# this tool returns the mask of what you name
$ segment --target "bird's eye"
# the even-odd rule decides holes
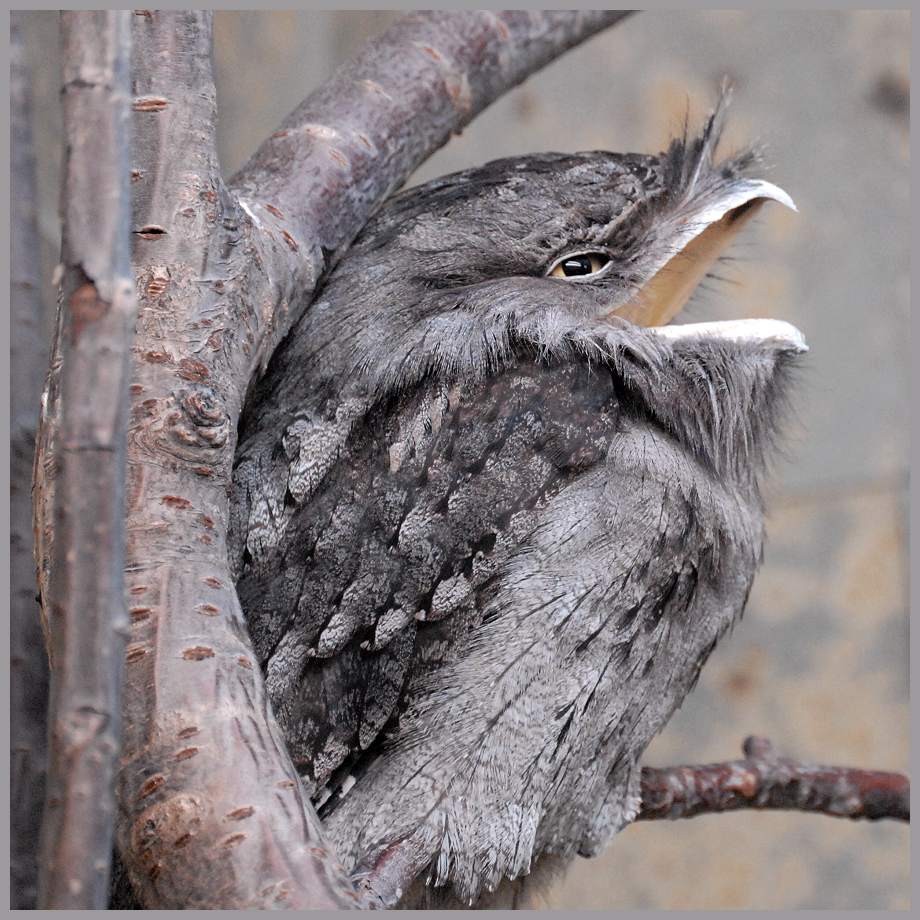
[[[565,256],[555,262],[548,272],[548,276],[569,279],[589,276],[597,274],[610,262],[610,257],[604,252],[589,252]]]

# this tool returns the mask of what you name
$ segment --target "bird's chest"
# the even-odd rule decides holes
[[[573,479],[604,456],[616,426],[616,402],[610,375],[594,374],[579,368],[550,369],[534,365],[481,384],[431,385],[373,411],[353,433],[320,486],[306,503],[285,506],[285,537],[282,551],[252,566],[239,581],[261,659],[266,660],[286,632],[297,626],[301,641],[322,658],[339,653],[350,641],[362,642],[371,651],[385,647],[395,636],[424,624],[432,638],[427,653],[437,656],[437,649],[474,625],[478,595],[535,525],[545,504]],[[286,613],[278,607],[284,589]]]

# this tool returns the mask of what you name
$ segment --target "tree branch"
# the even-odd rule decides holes
[[[268,282],[253,255],[251,227],[221,181],[214,143],[216,98],[211,67],[211,14],[192,11],[137,11],[134,19],[134,256],[140,308],[132,369],[127,564],[132,637],[126,653],[125,733],[119,791],[118,849],[133,890],[145,907],[264,908],[344,907],[357,898],[333,856],[322,848],[321,829],[292,766],[267,701],[228,568],[226,551],[227,495],[240,403],[253,368],[252,350],[263,324]]]
[[[441,115],[415,98],[415,122],[401,109],[399,132],[382,135],[370,170],[333,175],[323,146],[298,152],[284,206],[295,214],[300,187],[310,188],[315,226],[305,220],[290,233],[258,183],[274,183],[275,160],[265,161],[248,175],[247,202],[239,202],[221,181],[214,145],[216,105],[210,58],[211,19],[208,13],[139,11],[134,15],[135,157],[132,165],[134,262],[140,304],[131,389],[127,566],[132,633],[126,656],[125,733],[119,793],[118,847],[134,892],[147,907],[356,907],[359,897],[333,854],[323,844],[321,827],[293,767],[269,705],[228,566],[226,546],[229,489],[237,424],[245,390],[297,314],[307,305],[318,273],[311,254],[322,254],[329,222],[344,228],[337,246],[346,245],[381,198],[436,146],[420,125]],[[590,32],[577,24],[597,20],[590,13],[533,17],[531,70]],[[476,90],[479,108],[530,70],[501,65],[504,80]],[[453,116],[437,136],[443,141],[461,117]],[[482,31],[467,29],[465,41],[475,41]],[[405,72],[393,58],[394,78]],[[389,179],[372,178],[379,167]]]
[[[742,809],[796,810],[857,819],[877,820],[887,818],[910,822],[909,779],[901,774],[839,767],[813,766],[777,756],[768,740],[749,736],[743,744],[744,759],[708,765],[665,768],[642,768],[642,808],[636,820],[675,819]]]
[[[297,317],[297,310],[288,307],[313,290],[322,273],[330,269],[378,205],[406,180],[411,172],[496,99],[573,46],[623,19],[630,11],[549,12],[545,11],[424,11],[405,16],[365,48],[295,109],[230,182],[247,209],[269,237],[285,244],[266,252],[265,261],[281,263],[269,269],[281,307],[261,352],[266,359]]]
[[[61,402],[55,435],[54,542],[47,616],[52,662],[47,796],[41,838],[39,905],[44,908],[102,909],[107,903],[114,808],[114,777],[120,726],[120,673],[125,625],[123,559],[124,531],[124,474],[128,360],[134,309],[128,246],[128,159],[129,21],[126,13],[64,13],[62,20],[64,52],[64,128],[66,136],[62,302],[60,306]]]
[[[10,623],[11,655],[11,795],[11,908],[30,909],[36,907],[39,833],[45,789],[46,749],[46,711],[48,699],[48,667],[35,596],[37,584],[32,549],[31,480],[37,422],[47,348],[41,333],[42,300],[40,291],[39,242],[36,209],[36,184],[32,134],[32,102],[29,69],[25,59],[20,11],[11,11],[11,335],[11,485],[11,600]]]

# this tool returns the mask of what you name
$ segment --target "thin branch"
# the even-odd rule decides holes
[[[127,375],[134,307],[127,240],[129,187],[128,172],[129,13],[63,13],[65,174],[61,347],[62,359],[60,428],[55,437],[54,549],[47,615],[52,659],[48,784],[41,838],[39,905],[44,908],[100,909],[107,904],[114,809],[114,777],[118,751],[122,652],[125,626],[123,560],[124,532],[124,483]]]
[[[909,779],[901,774],[840,767],[814,766],[777,756],[768,740],[749,736],[743,744],[744,759],[708,765],[665,768],[642,768],[642,808],[637,820],[675,819],[742,809],[796,810],[854,819],[880,820],[886,818],[910,822]]]
[[[261,227],[287,244],[274,251],[285,267],[270,269],[280,302],[291,304],[312,291],[323,272],[329,270],[366,221],[372,210],[406,180],[411,172],[496,99],[567,50],[623,19],[631,11],[527,11],[424,11],[405,16],[367,46],[294,110],[230,183]],[[281,311],[262,350],[267,357],[297,317],[297,310]]]
[[[47,348],[41,333],[42,300],[40,291],[39,242],[36,209],[36,186],[31,119],[32,111],[30,75],[23,45],[22,12],[11,11],[11,335],[11,505],[11,600],[10,623],[11,653],[11,761],[11,908],[28,909],[36,907],[38,841],[45,787],[46,751],[46,712],[48,697],[48,668],[35,594],[37,586],[32,550],[31,481],[38,412]]]

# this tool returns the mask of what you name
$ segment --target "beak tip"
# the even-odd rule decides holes
[[[794,212],[798,213],[798,209],[795,203],[789,194],[783,189],[771,183],[763,182],[759,184],[764,197],[774,200],[788,208]]]

